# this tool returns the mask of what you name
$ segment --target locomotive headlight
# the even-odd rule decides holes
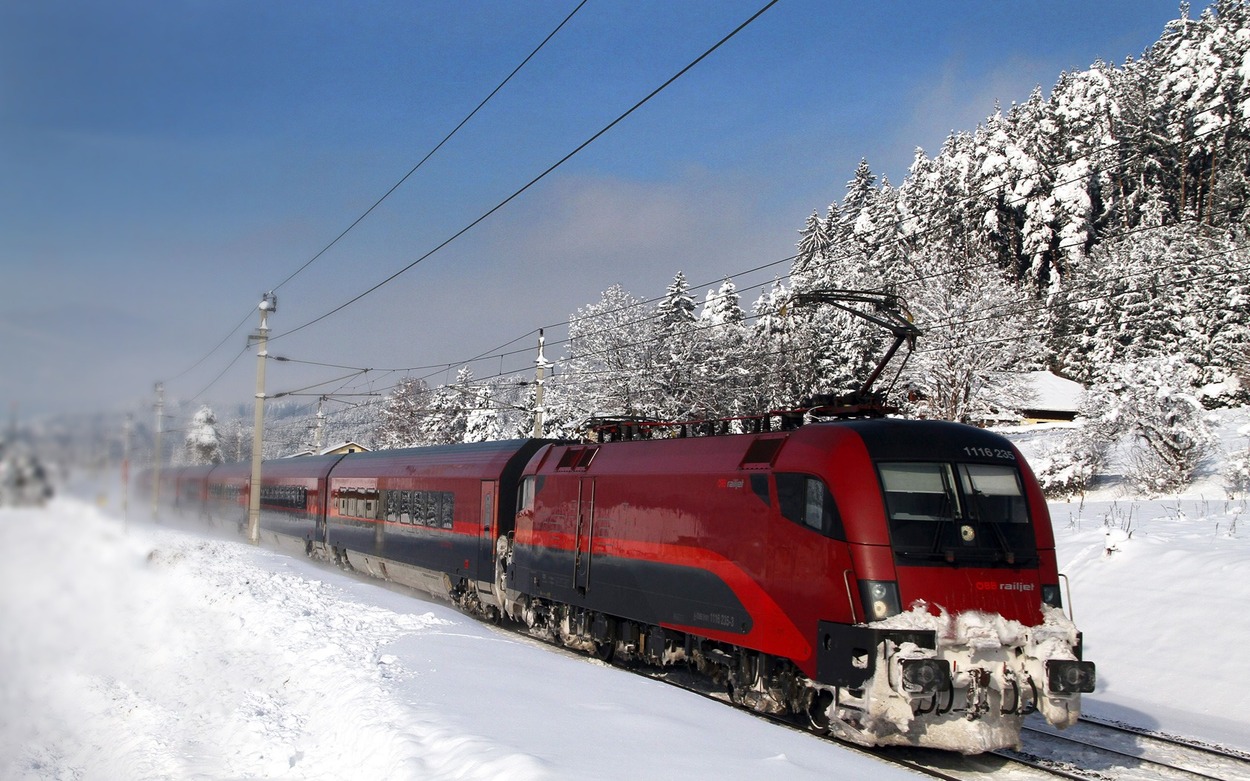
[[[1090,693],[1094,691],[1096,678],[1095,673],[1095,667],[1093,662],[1074,660],[1053,660],[1046,661],[1047,681],[1047,687],[1050,692],[1062,694],[1083,693]]]
[[[900,662],[901,674],[901,688],[904,693],[919,696],[929,696],[949,686],[951,679],[950,662],[943,659],[923,658],[925,659],[905,659]]]
[[[866,622],[881,620],[897,614],[901,612],[897,583],[893,581],[876,581],[866,580],[860,582],[861,599],[865,610]]]
[[[1041,594],[1043,603],[1049,606],[1062,609],[1063,606],[1062,601],[1061,591],[1058,584],[1044,584],[1041,588]]]

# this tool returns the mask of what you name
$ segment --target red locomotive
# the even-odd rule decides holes
[[[473,613],[522,621],[534,632],[605,657],[691,667],[726,685],[735,702],[764,712],[802,714],[814,729],[865,744],[907,744],[974,752],[1018,744],[1022,717],[1036,710],[1061,727],[1076,721],[1080,693],[1094,690],[1094,664],[1080,660],[1080,636],[1061,608],[1060,581],[1047,508],[1033,475],[1011,442],[988,431],[951,423],[880,418],[836,421],[760,433],[581,443],[522,440],[268,461],[262,469],[262,536],[451,599]],[[234,522],[246,515],[248,475],[239,465],[183,470],[170,493],[185,508]]]

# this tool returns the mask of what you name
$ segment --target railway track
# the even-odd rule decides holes
[[[1137,727],[1083,717],[1078,725],[1061,732],[1039,719],[1029,721],[1024,728],[1022,750],[1004,750],[969,756],[939,750],[892,747],[872,749],[830,738],[841,747],[930,777],[954,781],[1052,781],[1057,778],[1085,781],[1250,781],[1250,752],[1206,744]],[[732,706],[727,694],[719,691],[701,679],[683,671],[635,670],[643,675]],[[785,718],[746,711],[784,728],[811,734],[805,727]]]
[[[1022,755],[1044,763],[1057,762],[1078,767],[1089,778],[1139,779],[1188,781],[1199,779],[1222,781],[1250,781],[1250,754],[1232,749],[1205,744],[1145,729],[1084,717],[1078,725],[1061,732],[1039,722],[1026,725]]]

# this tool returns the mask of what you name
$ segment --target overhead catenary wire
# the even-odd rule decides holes
[[[528,349],[500,353],[500,349],[532,334],[538,329],[534,329],[505,343],[499,348],[479,354],[471,358],[421,367],[413,367],[413,370],[430,369],[448,370],[455,365],[465,364],[489,358],[499,358],[501,362],[505,357],[528,352]],[[1113,151],[1122,144],[1122,140],[1116,139],[1101,146],[1089,149],[1074,157],[1052,163],[1038,170],[1044,172],[1053,172],[1084,159],[1094,158],[1108,151]],[[1234,115],[1222,124],[1212,128],[1205,132],[1179,141],[1167,141],[1168,145],[1176,147],[1196,143],[1207,134],[1225,131],[1228,125],[1238,123],[1242,119]],[[1003,181],[996,181],[976,192],[969,193],[959,199],[957,203],[966,203],[996,192],[1004,192],[1010,183]],[[996,261],[991,260],[955,269],[945,269],[929,275],[918,277],[918,281],[965,270],[996,265]],[[1103,170],[1083,173],[1068,180],[1048,183],[1052,187],[1056,187],[1090,178],[1096,175],[1114,175],[1114,171]],[[811,270],[850,257],[849,253],[817,260],[807,266],[805,270]],[[1198,115],[1218,110],[1219,104],[1191,110],[1186,116],[1174,121],[1184,121]],[[923,222],[927,221],[937,214],[939,210],[935,205],[928,212],[911,215],[911,219]],[[794,260],[795,256],[749,270],[726,275],[722,278],[730,278],[774,265]],[[1147,154],[1147,150],[1141,150],[1117,161],[1119,167]],[[1002,205],[1011,206],[1027,202],[1029,196],[1016,196],[1005,199]],[[939,227],[935,224],[909,234],[909,239],[914,240]],[[754,286],[743,288],[743,292],[770,284],[765,282]],[[642,305],[652,303],[661,297],[638,302],[634,305]],[[554,346],[567,342],[567,340],[553,340],[550,344]],[[545,326],[545,328],[557,328],[564,323]],[[790,273],[773,281],[791,278]],[[404,371],[400,369],[389,369],[386,373]],[[594,316],[605,316],[611,313],[605,311]],[[1100,241],[1106,240],[1105,235]],[[692,288],[700,287],[694,284]]]
[[[397,190],[454,136],[531,61],[561,29],[578,13],[588,0],[581,0],[537,46],[448,133],[379,198],[324,247],[297,269],[276,285],[270,288],[271,292],[277,291],[313,264],[362,222],[379,206]],[[172,381],[182,377],[196,368],[229,341],[252,316],[250,309],[243,319],[215,346],[193,364],[167,381]]]
[[[1065,167],[1116,149],[1122,142],[1118,139],[1040,168],[1038,173],[1054,173]],[[988,260],[944,269],[902,280],[900,284],[918,284],[947,275],[998,266],[997,260]],[[500,348],[470,358],[396,371],[416,371],[471,363],[479,360],[527,353],[528,349],[497,353]],[[1006,183],[999,181],[956,199],[955,206],[971,202],[1006,189]],[[806,272],[817,271],[835,263],[853,257],[853,251],[842,251],[837,254],[811,261],[802,270]],[[661,300],[663,296],[638,300],[632,304],[592,314],[580,320],[585,321],[608,316],[629,308],[645,306]],[[1087,172],[1049,183],[1052,189],[1084,181],[1096,175],[1115,175],[1114,169],[1095,172]],[[796,260],[797,256],[793,256],[725,275],[718,279],[729,279],[757,272],[768,267]],[[1187,139],[1188,143],[1195,143],[1207,136],[1227,129],[1226,125],[1244,121],[1239,117],[1231,117],[1227,122]],[[926,222],[939,215],[944,207],[934,205],[928,211],[910,215],[910,221]],[[739,289],[739,293],[762,288],[792,277],[792,272],[774,279]],[[1182,121],[1219,109],[1220,103],[1202,108],[1194,109],[1176,121]],[[1031,195],[1016,195],[1004,198],[1002,206],[1011,207],[1027,203]],[[939,225],[934,224],[911,233],[906,238],[913,241],[937,229]],[[1146,150],[1140,150],[1117,161],[1121,167],[1146,155]],[[567,343],[567,338],[547,342],[552,347]],[[535,333],[535,329],[506,343],[510,344]],[[1221,210],[1231,212],[1241,209],[1243,205],[1234,205]],[[1116,235],[1100,236],[1100,244],[1112,240]],[[649,314],[625,325],[642,322],[654,316]],[[689,285],[691,289],[698,289],[716,282]],[[563,323],[555,323],[542,327],[549,330],[560,327]],[[1079,245],[1074,243],[1050,249],[1057,250]],[[1169,145],[1178,148],[1182,142],[1173,140]],[[1129,231],[1133,231],[1159,226],[1143,226]]]
[[[942,270],[931,274],[924,274],[902,280],[901,284],[921,284],[949,274],[972,271],[991,263]],[[1125,237],[1145,232],[1163,230],[1172,227],[1176,224],[1143,226],[1119,233],[1104,236],[1104,243],[1108,244]],[[585,319],[590,320],[616,313],[659,300],[659,297],[590,315]],[[644,316],[618,325],[625,326],[640,324],[659,317],[653,312]],[[948,327],[953,323],[945,321],[936,321],[925,325],[927,328]],[[646,342],[640,342],[613,346],[617,349],[642,346]],[[553,346],[569,343],[572,339],[550,340],[547,346]],[[615,329],[607,328],[586,333],[587,337],[596,336]],[[742,289],[747,290],[763,287],[770,284],[775,284],[775,280]],[[694,329],[695,331],[718,326],[714,323],[700,326]],[[748,322],[757,319],[758,315],[744,315],[744,321]],[[580,358],[595,357],[596,353],[583,353],[576,356]],[[1047,305],[1033,306],[1030,311],[1040,311],[1046,309]],[[1013,310],[1020,308],[1016,304],[1003,305],[1004,309]],[[1077,244],[1075,242],[1069,245],[1062,244],[1056,249],[1063,249]],[[446,364],[440,364],[436,367],[418,367],[421,368],[438,368],[440,372]],[[530,352],[525,350],[503,354],[508,355]],[[826,346],[836,345],[840,342],[825,342]],[[1069,299],[1069,303],[1076,303],[1078,300]],[[1004,316],[1015,313],[1009,310]],[[501,373],[501,377],[508,373]],[[988,319],[984,317],[978,319]]]
[[[628,109],[528,182],[481,215],[440,243],[381,281],[317,317],[271,338],[271,342],[303,330],[334,315],[395,280],[467,233],[534,186],[623,121],[720,48],[777,3],[780,0],[771,0],[688,64]]]
[[[492,99],[578,12],[589,0],[582,0],[516,67],[419,161],[390,188],[326,246],[296,270],[271,289],[276,291],[288,283],[314,263],[366,218],[432,157]]]
[[[1053,308],[1056,304],[1042,301],[1026,306],[1005,306],[1002,311],[959,320],[947,319],[924,324],[925,329],[944,328],[958,328],[989,320],[1040,312]],[[643,341],[615,344],[603,351],[579,354],[577,359],[594,358],[609,350],[617,350],[641,347],[656,340],[648,339]],[[1250,271],[1250,266],[1239,266],[1193,277],[1187,281],[1196,282],[1213,279],[1228,273],[1242,273]],[[1086,303],[1102,299],[1109,300],[1130,294],[1135,291],[1123,291],[1118,293],[1092,295],[1081,298],[1068,298],[1068,304]],[[854,339],[825,341],[814,347],[804,346],[791,349],[795,352],[814,349],[826,350],[855,343]],[[1201,256],[1196,261],[1206,260],[1250,249],[1250,244],[1240,244]],[[1121,281],[1153,273],[1147,270],[1118,276],[1114,281]],[[719,327],[717,323],[704,323],[690,328],[692,332]],[[616,369],[605,369],[582,372],[588,374],[600,374],[611,373]],[[744,323],[758,319],[759,315],[744,316]],[[1222,307],[1213,304],[1207,310],[1215,310]],[[1155,230],[1173,226],[1155,226]],[[475,378],[480,382],[491,377]],[[942,348],[935,347],[925,349],[930,351]],[[1041,332],[1030,334],[1036,338]],[[570,375],[566,372],[563,377],[567,379]]]
[[[1054,172],[1064,167],[1086,159],[1097,157],[1108,151],[1113,151],[1119,147],[1121,142],[1118,138],[1103,145],[1089,149],[1074,157],[1070,157],[1064,160],[1056,161],[1040,168],[1039,172]],[[1178,147],[1183,143],[1196,143],[1208,135],[1227,130],[1227,126],[1235,124],[1241,121],[1241,117],[1234,116],[1226,119],[1224,123],[1215,126],[1202,133],[1196,134],[1188,139],[1164,142],[1169,146]],[[987,185],[977,192],[971,193],[957,200],[957,204],[972,201],[1004,188],[1005,182],[998,182]],[[1211,112],[1219,109],[1223,103],[1218,102],[1207,107],[1192,109],[1183,116],[1171,121],[1184,123],[1199,115]],[[1077,182],[1089,177],[1093,173],[1085,173],[1068,180],[1050,183],[1052,187],[1060,186]],[[495,357],[489,354],[501,348],[496,349],[463,361],[451,361],[444,365],[448,366],[480,360],[487,357]],[[1148,150],[1140,150],[1118,161],[1119,166],[1123,166],[1135,159],[1140,158],[1146,154]],[[850,256],[844,255],[839,257],[824,258],[808,266],[817,268]],[[927,214],[911,215],[912,220],[927,220],[935,215],[939,210],[935,205]],[[1028,196],[1017,196],[1016,198],[1006,200],[1003,205],[1008,206],[1016,205],[1027,202]],[[924,235],[930,230],[936,229],[936,225],[928,229],[914,232],[908,238],[914,240],[918,237]],[[750,273],[756,269],[727,274],[724,278],[728,278]],[[535,332],[530,331],[506,344],[517,341]],[[977,265],[982,266],[992,266],[995,261],[988,261]],[[957,269],[940,271],[941,274],[956,273]],[[768,263],[764,267],[787,261],[785,260]],[[555,328],[562,324],[551,324],[544,328]],[[790,278],[788,273],[785,278]],[[968,266],[973,268],[978,266]]]
[[[1038,328],[1011,336],[979,340],[976,344],[981,346],[1039,338],[1044,335],[1045,328]],[[579,379],[586,381],[620,371],[614,368],[583,370],[564,374],[562,378],[566,381]],[[954,349],[967,348],[970,344],[954,345],[944,345],[918,348],[917,353],[939,352]],[[1116,321],[1122,325],[1151,320],[1155,315],[1148,313],[1132,318],[1120,318]],[[1231,308],[1229,306],[1214,303],[1193,311],[1214,311]],[[634,393],[643,393],[660,387],[654,383],[650,385],[640,385],[633,388]],[[1216,253],[1212,253],[1209,257],[1248,249],[1250,246],[1241,245]],[[741,381],[730,381],[726,387],[731,390],[744,389],[751,386],[743,385]],[[517,405],[492,403],[492,408],[503,409],[516,409]],[[778,352],[781,354],[802,352],[811,347],[798,347]],[[1195,278],[1189,281],[1198,281],[1215,277],[1219,273],[1213,273]],[[1250,271],[1250,266],[1240,266],[1229,270],[1236,272]],[[1091,297],[1085,300],[1100,298],[1110,299],[1122,294]],[[474,378],[473,383],[486,382],[494,378]],[[436,393],[436,388],[425,388],[426,393]],[[433,410],[418,414],[434,414]],[[711,325],[704,325],[699,328],[716,327]],[[473,408],[466,408],[459,411],[469,411]],[[832,342],[833,347],[842,342]],[[981,320],[993,318],[983,317],[976,319]],[[976,321],[969,319],[968,325]],[[831,343],[825,343],[824,347],[829,347]],[[951,323],[957,327],[961,323]],[[521,382],[516,384],[523,385],[528,383]],[[466,394],[473,392],[465,389]],[[851,340],[844,340],[849,344]]]
[[[1015,317],[1039,313],[1051,308],[1052,304],[1032,300],[1027,302],[1015,302],[992,308],[990,312],[977,317],[960,320],[948,318],[923,324],[926,329],[958,328],[998,318]],[[1107,245],[1127,237],[1152,231],[1161,231],[1173,228],[1175,224],[1140,226],[1139,227],[1102,237]],[[563,383],[575,382],[578,377],[594,377],[614,373],[616,369],[565,371],[559,375]],[[817,349],[828,350],[856,343],[853,339],[823,341],[820,346],[800,346],[792,348],[787,352],[798,353]],[[1126,292],[1077,297],[1070,295],[1065,300],[1070,306],[1102,299],[1110,300],[1132,292]],[[515,376],[518,370],[473,377],[472,383],[488,383],[494,379]],[[603,351],[637,348],[658,341],[648,338],[637,342],[615,344]],[[1192,259],[1197,262],[1246,249],[1241,244]],[[431,373],[418,379],[424,380],[448,370],[454,364],[438,364],[414,369],[432,369]],[[1212,278],[1222,273],[1246,271],[1235,267],[1192,278],[1191,283]],[[720,327],[717,323],[693,323],[687,334]],[[1151,272],[1145,271],[1122,275],[1111,281],[1125,281]],[[580,360],[593,359],[601,354],[597,352],[581,353],[574,357]],[[951,272],[945,271],[938,274],[917,277],[921,282]],[[656,317],[653,313],[630,322],[637,324]],[[761,315],[745,315],[742,322],[748,323],[758,319]],[[1044,333],[1024,333],[1020,338],[1040,338]],[[633,308],[628,306],[609,310],[614,313]],[[399,383],[379,390],[388,391],[398,387]],[[944,348],[932,347],[920,351],[929,352]],[[553,363],[563,363],[570,359],[556,359]],[[1069,294],[1077,291],[1069,285]],[[530,353],[528,349],[517,353]],[[1069,245],[1059,245],[1060,250]]]

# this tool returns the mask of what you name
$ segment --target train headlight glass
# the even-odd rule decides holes
[[[904,693],[916,696],[930,696],[949,687],[951,679],[950,665],[947,660],[928,658],[924,659],[905,659],[900,662],[901,674],[901,688]]]
[[[1047,680],[1047,687],[1050,692],[1061,694],[1090,693],[1094,691],[1096,678],[1094,662],[1074,660],[1048,660],[1046,664]]]
[[[1063,609],[1061,591],[1058,584],[1044,584],[1041,588],[1041,594],[1043,603],[1053,607]]]
[[[897,614],[901,612],[897,583],[893,581],[878,581],[866,580],[860,582],[861,599],[864,607],[865,615],[865,622],[869,622],[881,620]]]

